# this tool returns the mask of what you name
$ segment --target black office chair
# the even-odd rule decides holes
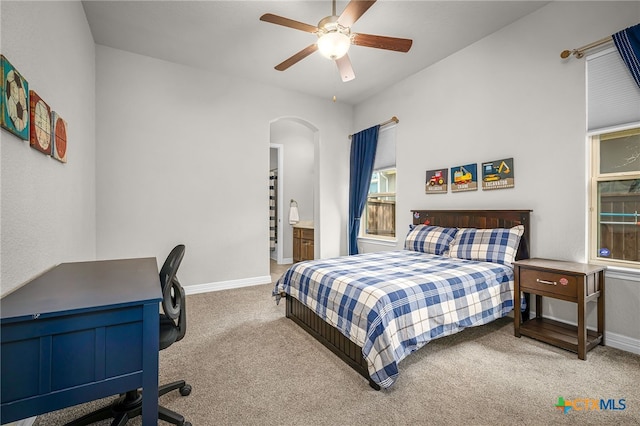
[[[164,313],[160,314],[159,350],[163,350],[184,337],[186,330],[186,316],[185,293],[176,276],[177,271],[184,256],[185,250],[185,245],[178,245],[169,254],[160,271],[160,281],[163,297],[162,305]],[[125,425],[129,419],[139,416],[142,411],[142,398],[141,391],[137,389],[124,393],[110,405],[88,414],[67,424],[67,426],[77,426],[88,425],[106,419],[113,418],[112,426],[118,426]],[[167,422],[180,426],[191,426],[190,422],[185,421],[184,416],[159,405],[158,410],[158,418]],[[166,385],[160,386],[158,390],[159,396],[163,395],[177,388],[182,396],[191,394],[191,386],[184,381],[180,380]]]

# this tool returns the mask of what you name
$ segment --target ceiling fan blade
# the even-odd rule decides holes
[[[408,39],[391,37],[357,33],[359,34],[352,34],[352,44],[362,46],[396,51],[401,52],[408,52],[412,45],[412,40]]]
[[[263,21],[295,29],[311,33],[316,33],[318,30],[318,28],[314,26],[297,21],[272,14],[268,13],[261,16],[259,20]]]
[[[346,54],[340,58],[335,60],[341,76],[342,82],[347,82],[353,80],[355,77],[351,62],[347,54]]]
[[[315,43],[308,46],[276,66],[275,65],[275,69],[279,71],[283,71],[313,53],[317,50],[317,44]]]
[[[366,1],[362,0],[351,0],[342,13],[337,21],[343,26],[348,27],[352,26],[377,0],[370,0]]]

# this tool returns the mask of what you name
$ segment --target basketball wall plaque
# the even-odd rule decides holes
[[[67,125],[66,121],[61,118],[56,111],[52,111],[52,121],[53,129],[52,133],[53,141],[53,149],[52,156],[56,159],[64,163],[68,162],[67,161]]]

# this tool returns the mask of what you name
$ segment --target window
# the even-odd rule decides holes
[[[587,79],[587,124],[591,141],[590,204],[589,258],[591,262],[617,266],[640,268],[640,90],[614,47],[588,56],[586,61]]]
[[[395,207],[396,203],[396,186],[397,178],[395,148],[395,125],[380,128],[373,171],[360,234],[361,237],[369,237],[383,239],[395,239],[396,233]]]
[[[640,127],[620,131],[600,134],[592,136],[593,167],[592,176],[592,208],[593,225],[591,251],[591,260],[626,266],[640,267]]]

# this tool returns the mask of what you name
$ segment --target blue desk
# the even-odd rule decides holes
[[[11,292],[0,300],[1,377],[0,414],[2,424],[143,387],[143,422],[145,426],[157,425],[158,394],[159,312],[161,292],[156,258],[131,259],[69,263],[56,266]]]

